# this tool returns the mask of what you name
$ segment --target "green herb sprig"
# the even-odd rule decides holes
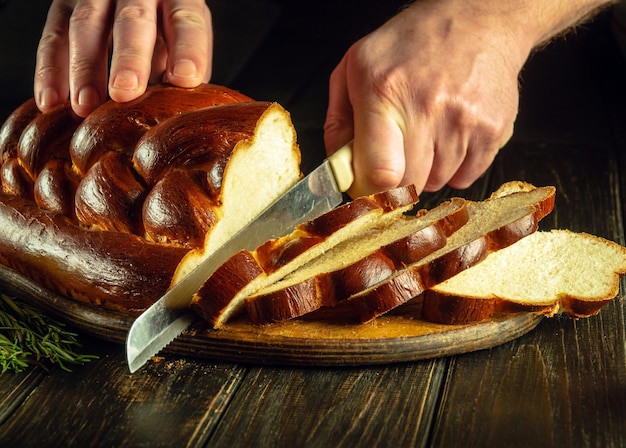
[[[75,352],[73,348],[80,347],[76,334],[64,329],[62,324],[55,321],[42,313],[33,306],[13,299],[0,293],[0,372],[4,373],[8,371],[19,373],[34,364],[42,365],[42,360],[48,360],[64,370],[69,371],[68,364],[83,364],[97,358],[97,356],[80,354]]]

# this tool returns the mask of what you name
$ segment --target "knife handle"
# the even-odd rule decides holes
[[[328,158],[332,170],[339,189],[341,192],[345,192],[350,188],[354,181],[354,174],[352,166],[352,153],[353,141],[351,141],[339,149]]]

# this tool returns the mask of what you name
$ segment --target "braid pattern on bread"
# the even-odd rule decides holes
[[[300,154],[288,113],[276,103],[254,101],[245,95],[222,86],[204,84],[191,90],[165,85],[150,86],[142,98],[126,103],[106,102],[84,119],[75,115],[68,103],[42,114],[31,98],[16,109],[0,128],[0,227],[4,228],[0,241],[0,262],[52,290],[75,299],[126,312],[137,313],[155,301],[170,287],[177,272],[192,269],[192,262],[181,263],[193,251],[196,259],[207,256],[206,245],[217,246],[300,178]],[[245,197],[246,183],[225,177],[237,177],[233,159],[240,166],[249,152],[261,153],[272,147],[280,147],[274,160],[268,155],[268,167],[260,166],[249,184],[266,183],[277,188],[259,199],[251,194],[250,204],[240,203],[224,194],[238,190],[231,185],[241,185],[241,197]],[[227,221],[216,233],[219,221]]]

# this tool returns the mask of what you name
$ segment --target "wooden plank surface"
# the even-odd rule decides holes
[[[624,300],[616,300],[597,316],[577,321],[565,318],[545,319],[534,331],[502,346],[469,354],[404,364],[347,368],[276,368],[233,363],[219,363],[169,355],[131,375],[127,371],[123,346],[81,336],[85,352],[99,354],[99,359],[69,372],[50,366],[33,367],[22,375],[0,374],[0,445],[5,446],[331,446],[626,446],[626,346]],[[600,22],[534,56],[523,76],[521,110],[514,137],[487,175],[463,194],[477,200],[505,180],[517,179],[558,186],[556,211],[542,223],[541,228],[562,227],[596,234],[624,243],[623,208],[626,162],[626,73],[607,32],[607,21]],[[250,28],[241,20],[222,32],[227,36],[251,30],[237,42],[238,55],[217,75],[270,97],[284,98],[296,122],[303,148],[312,148],[306,162],[312,165],[323,156],[321,136],[327,74],[334,56],[322,57],[317,53],[296,59],[298,66],[291,71],[288,59],[282,58],[282,70],[271,57],[270,43],[290,32],[289,24],[280,23],[285,3],[267,0],[247,15]],[[269,64],[281,77],[270,76],[267,86],[254,74]],[[424,204],[433,204],[454,192],[447,190],[424,197]],[[215,7],[225,20],[234,9],[229,4]],[[2,13],[22,3],[11,1],[0,9],[0,21],[6,20]],[[297,52],[297,41],[282,44]],[[2,87],[3,100],[15,94]],[[253,17],[263,15],[267,20],[260,25]],[[309,42],[302,50],[314,51],[316,47]],[[370,25],[377,18],[366,12]]]

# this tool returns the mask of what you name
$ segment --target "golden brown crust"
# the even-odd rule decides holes
[[[507,301],[496,297],[488,298],[478,298],[447,294],[434,290],[425,290],[423,295],[422,318],[430,322],[453,325],[465,324],[482,321],[499,315],[523,312],[531,312],[544,314],[550,316],[558,310],[558,304],[523,304]],[[606,302],[586,302],[592,306],[583,308],[585,312],[579,315],[567,313],[574,317],[584,317],[597,313]]]
[[[375,202],[386,212],[402,207],[409,204],[417,204],[419,200],[419,196],[416,187],[412,184],[395,188],[372,195],[371,199]]]
[[[147,131],[161,122],[175,115],[205,107],[244,101],[252,101],[249,97],[228,88],[211,84],[203,84],[195,88],[183,89],[167,85],[152,86],[139,98],[131,102],[121,103],[110,101],[102,105],[88,116],[74,133],[70,148],[70,155],[74,165],[80,174],[85,174],[104,152],[113,151],[131,152],[139,140]]]
[[[206,234],[215,224],[219,218],[216,209],[216,203],[212,196],[205,171],[192,170],[173,170],[166,173],[153,187],[143,202],[142,217],[147,240],[172,244],[188,248],[195,248],[202,247]]]
[[[33,190],[34,200],[40,209],[65,215],[71,219],[75,219],[75,194],[79,180],[75,173],[71,169],[68,161],[60,159],[53,159],[48,162],[41,171],[35,182]]]
[[[169,118],[145,133],[137,143],[133,155],[133,162],[136,170],[143,178],[148,185],[154,184],[167,170],[185,166],[202,167],[216,184],[216,188],[220,189],[223,171],[230,157],[234,144],[240,140],[253,138],[257,122],[273,103],[266,102],[251,102],[229,104],[191,111]]]
[[[5,162],[8,158],[17,158],[17,150],[22,132],[30,122],[34,120],[41,113],[38,108],[34,99],[33,97],[23,103],[11,113],[0,128],[0,153],[1,157],[0,161]]]
[[[353,296],[346,301],[351,307],[357,318],[361,322],[366,322],[386,313],[402,304],[407,302],[418,295],[426,289],[423,280],[424,276],[413,270],[403,270],[375,287],[368,290],[367,294]]]
[[[590,301],[588,300],[583,300],[573,297],[562,297],[560,303],[560,310],[562,310],[564,314],[574,318],[580,318],[587,317],[598,314],[602,308],[611,302],[618,293],[617,289],[611,299]],[[541,310],[545,314],[550,314]]]
[[[270,274],[286,264],[307,250],[323,242],[325,238],[317,235],[311,235],[297,230],[293,233],[283,238],[279,238],[268,241],[260,246],[255,251],[255,257],[263,270],[266,274]]]
[[[34,183],[32,179],[21,166],[17,158],[8,158],[2,165],[0,173],[0,179],[2,182],[2,190],[4,193],[24,198],[30,198],[33,194]]]
[[[467,208],[464,207],[450,217],[445,219],[443,223],[438,223],[428,226],[423,229],[408,236],[400,239],[390,244],[385,247],[386,252],[392,255],[398,265],[402,263],[409,264],[421,259],[427,255],[444,246],[446,242],[446,237],[453,233],[453,227],[450,223],[454,222],[456,226],[456,230],[466,223],[468,218],[467,212]]]
[[[382,282],[407,265],[418,261],[437,250],[445,246],[447,236],[465,224],[469,217],[464,201],[457,198],[449,202],[455,211],[408,236],[399,239],[383,247],[353,263],[336,271],[321,272],[313,277],[273,292],[252,296],[245,302],[252,323],[261,324],[298,317],[317,309],[321,306],[335,306],[344,300]],[[365,309],[373,298],[369,298],[355,304],[356,314],[360,316],[366,313],[358,308],[362,305]],[[383,299],[370,313],[382,314],[382,309],[392,305],[390,300],[387,304]],[[300,305],[306,301],[307,306]]]
[[[127,312],[136,313],[150,305],[167,290],[175,269],[186,250],[170,246],[151,244],[134,235],[125,233],[87,230],[71,223],[66,217],[41,210],[31,201],[0,193],[0,226],[4,229],[0,234],[0,263],[29,277],[42,286],[63,295],[89,303]]]
[[[26,102],[11,115],[0,130],[0,148],[3,158],[0,174],[3,194],[0,198],[0,227],[20,230],[4,232],[0,244],[0,262],[61,294],[109,308],[135,312],[148,306],[170,286],[178,264],[189,249],[203,247],[207,230],[220,218],[222,174],[238,141],[255,135],[256,121],[272,104],[252,101],[246,96],[221,86],[203,85],[193,90],[164,86],[150,86],[144,97],[129,103],[107,102],[82,122],[66,104],[42,115],[32,100]],[[155,164],[139,174],[132,160],[136,143],[144,135],[146,142],[163,142]],[[165,125],[170,117],[182,131],[177,134],[167,134],[172,128]],[[186,119],[173,116],[200,108],[202,112]],[[150,217],[147,235],[143,216]],[[187,145],[181,153],[181,141]],[[145,172],[151,185],[142,177]],[[299,155],[294,145],[294,158]],[[170,149],[168,143],[179,146]]]
[[[130,161],[127,155],[119,152],[107,152],[101,157],[82,178],[78,184],[75,197],[75,209],[78,220],[84,226],[113,231],[143,235],[143,225],[141,219],[141,212],[142,204],[146,194],[146,189],[143,184],[139,182],[131,167]]]
[[[246,309],[251,322],[256,325],[268,324],[290,319],[314,312],[322,307],[336,305],[330,298],[334,296],[333,289],[336,285],[329,276],[324,276],[319,279],[310,279],[292,287],[286,288],[278,293],[267,296],[265,300],[248,302],[246,304]]]
[[[224,309],[241,289],[251,281],[263,273],[263,271],[252,253],[247,250],[242,250],[234,255],[215,271],[211,277],[207,280],[196,294],[191,304],[191,308],[205,320],[213,324],[217,315],[215,311]]]
[[[314,219],[299,225],[292,234],[266,242],[255,250],[255,255],[265,272],[269,273],[286,264],[305,251],[356,219],[376,210],[381,210],[386,213],[392,210],[413,206],[418,203],[419,197],[414,185],[407,185],[371,195],[357,198],[334,209]]]
[[[297,228],[302,232],[310,236],[327,237],[354,220],[374,210],[381,210],[380,204],[375,201],[373,197],[359,197],[328,212],[310,221],[301,224]]]
[[[74,132],[82,119],[73,113],[70,103],[65,103],[47,113],[37,115],[24,129],[21,134],[18,146],[17,155],[21,165],[32,179],[36,178],[47,162],[53,158],[68,159],[68,146]]]
[[[239,268],[245,271],[251,268],[248,264],[255,260],[257,270],[268,276],[306,251],[323,242],[332,234],[357,219],[373,212],[383,213],[383,205],[388,212],[396,208],[407,208],[415,204],[418,200],[415,188],[410,186],[399,188],[365,197],[358,198],[314,219],[297,226],[291,234],[268,241],[250,253],[250,257],[243,259],[245,264]],[[202,308],[201,315],[212,325],[217,325],[225,311],[232,303],[238,291],[222,288],[215,284],[214,276],[219,284],[232,272],[237,270],[238,257],[242,254],[238,255],[220,266],[196,294],[192,302],[196,310]],[[333,300],[332,296],[326,297],[309,296],[309,303],[304,303],[305,293],[295,290],[289,292],[281,299],[274,299],[275,304],[260,304],[259,317],[267,312],[279,316],[291,316],[295,313],[309,312],[323,304],[330,304]],[[309,291],[319,293],[325,288],[312,282]],[[259,275],[255,275],[246,282],[241,283],[240,290],[250,281]],[[265,299],[271,303],[273,299]],[[268,318],[274,320],[279,318]]]

